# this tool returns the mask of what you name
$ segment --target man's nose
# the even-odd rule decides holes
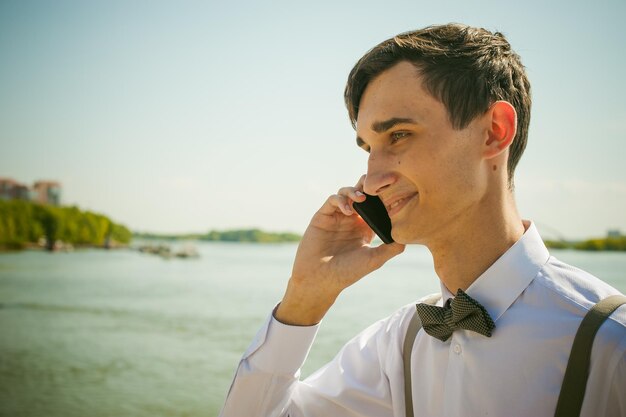
[[[377,195],[392,184],[396,182],[397,178],[397,174],[393,172],[391,162],[388,157],[383,154],[371,152],[368,161],[368,168],[366,177],[363,183],[363,190],[366,194],[373,195]]]

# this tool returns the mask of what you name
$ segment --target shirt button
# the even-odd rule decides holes
[[[456,344],[453,349],[454,353],[459,354],[460,354],[462,350],[460,345],[458,344]]]

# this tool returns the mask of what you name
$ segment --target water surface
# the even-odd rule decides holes
[[[213,243],[197,244],[201,258],[193,260],[165,259],[129,250],[108,251],[90,250],[54,254],[32,251],[0,255],[0,416],[87,416],[215,416],[219,412],[239,358],[263,321],[283,294],[296,248],[295,244],[268,245]],[[303,372],[305,376],[330,359],[346,341],[366,326],[425,294],[439,290],[429,253],[416,245],[346,291],[326,317]],[[558,258],[594,273],[622,291],[626,291],[626,254],[552,251]]]

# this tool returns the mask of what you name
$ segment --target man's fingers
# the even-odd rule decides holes
[[[389,244],[382,244],[378,246],[371,249],[370,267],[374,270],[379,268],[392,258],[403,252],[405,248],[405,245],[394,242]]]
[[[355,187],[342,187],[338,192],[339,195],[342,195],[347,197],[351,200],[350,204],[355,201],[357,202],[361,202],[365,200],[365,194],[359,189]]]
[[[321,214],[330,215],[334,214],[335,212],[339,211],[345,215],[349,216],[353,214],[353,212],[350,199],[344,195],[334,194],[329,197],[319,211]]]
[[[364,201],[366,198],[365,194],[359,189],[355,187],[344,187],[338,190],[337,194],[331,195],[324,204],[320,210],[322,214],[330,215],[338,211],[347,216],[351,216],[354,212],[351,204],[355,201],[360,202]]]

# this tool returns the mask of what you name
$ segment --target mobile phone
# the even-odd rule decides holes
[[[386,244],[394,242],[394,241],[391,235],[391,221],[384,205],[378,196],[374,196],[366,194],[366,200],[363,202],[353,202],[353,208],[379,237]]]

